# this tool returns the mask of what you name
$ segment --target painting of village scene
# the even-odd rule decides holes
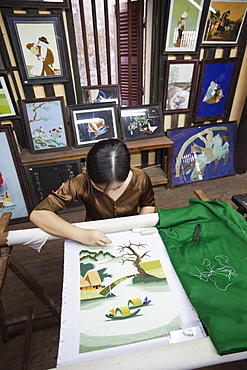
[[[181,112],[185,112],[189,110],[190,98],[191,90],[193,90],[193,86],[192,84],[194,80],[196,65],[197,67],[197,62],[194,60],[187,61],[167,61],[167,78],[165,91],[164,98],[164,113],[167,113],[178,110]]]
[[[79,353],[83,353],[131,344],[159,338],[165,338],[171,330],[178,330],[181,324],[181,318],[169,287],[162,261],[163,255],[159,248],[155,249],[150,242],[154,238],[142,235],[138,233],[121,232],[113,237],[111,245],[103,250],[96,250],[92,247],[81,247],[80,256],[80,348]]]

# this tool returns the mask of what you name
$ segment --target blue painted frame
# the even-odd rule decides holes
[[[235,173],[235,151],[236,129],[236,122],[230,122],[220,124],[196,126],[185,128],[172,129],[167,131],[167,136],[174,142],[174,146],[172,160],[172,186],[182,185],[183,184],[231,175]]]

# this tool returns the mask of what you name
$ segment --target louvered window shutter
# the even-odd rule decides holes
[[[143,104],[142,103],[143,73],[143,0],[136,1],[129,1],[126,3],[120,3],[119,12],[116,17],[118,24],[118,55],[119,59],[118,66],[118,79],[121,87],[122,105],[130,106]]]

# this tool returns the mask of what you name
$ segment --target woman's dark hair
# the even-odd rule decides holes
[[[121,182],[125,181],[129,173],[130,169],[130,155],[129,151],[127,147],[121,140],[117,139],[109,139],[105,140],[102,140],[94,144],[88,153],[86,161],[87,161],[87,170],[88,174],[92,181],[96,184],[105,184],[106,188],[114,182]]]

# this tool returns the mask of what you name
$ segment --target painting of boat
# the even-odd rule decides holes
[[[115,309],[110,310],[110,313],[105,315],[108,318],[112,320],[120,320],[130,318],[135,316],[139,313],[140,309],[134,310],[136,311],[131,312],[128,306],[122,306],[124,307],[119,307]]]
[[[141,298],[135,298],[129,299],[128,304],[129,309],[131,310],[136,308],[143,307],[147,306],[152,301],[147,298],[149,297],[145,297],[144,301],[143,299],[143,302]]]

